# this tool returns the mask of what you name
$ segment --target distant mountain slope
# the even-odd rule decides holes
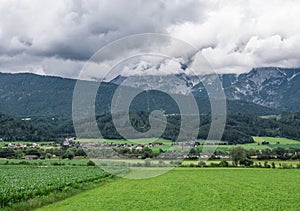
[[[0,73],[0,112],[11,115],[23,117],[30,116],[43,116],[60,115],[71,116],[72,106],[72,99],[74,87],[77,80],[50,76],[43,76],[26,73],[14,74]],[[251,103],[247,103],[243,98],[241,102],[236,100],[233,101],[229,100],[227,104],[228,112],[231,113],[243,113],[261,115],[267,115],[275,113],[278,113],[278,111]],[[101,114],[109,112],[110,108],[110,103],[115,90],[118,86],[112,83],[103,83],[101,86],[101,93],[98,93],[96,103],[96,113]],[[164,95],[158,92],[153,92],[150,97],[147,93],[143,93],[140,98],[132,108],[135,110],[140,110],[141,106],[148,107],[145,103],[150,102],[156,99],[154,103],[170,109],[170,113],[175,107],[164,99]],[[210,105],[207,98],[198,96],[197,101],[200,109],[200,113],[209,113],[210,109]],[[88,82],[92,84],[96,82]]]
[[[71,106],[72,92],[76,81],[75,80],[56,77],[35,75],[35,74],[24,73],[18,74],[12,74],[0,73],[0,112],[17,116],[26,116],[45,115],[60,114],[65,113],[70,115],[71,109],[70,111]]]

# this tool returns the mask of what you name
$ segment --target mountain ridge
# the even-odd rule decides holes
[[[238,74],[218,74],[222,84],[226,97],[231,100],[240,100],[257,104],[263,106],[287,111],[300,112],[300,68],[291,68],[269,67],[257,67],[246,73]],[[175,76],[185,82],[186,85],[195,96],[204,97],[208,97],[203,82],[210,80],[210,75],[205,75],[191,76],[183,74],[177,74]],[[119,85],[127,78],[120,75],[109,82]],[[174,94],[186,94],[181,90],[178,91],[176,84],[170,84],[170,90],[174,90]],[[135,87],[139,85],[136,83]]]
[[[20,117],[35,116],[39,116],[64,115],[71,116],[72,110],[72,103],[73,91],[76,83],[76,79],[69,79],[53,76],[43,76],[27,73],[12,74],[6,73],[0,73],[0,98],[1,102],[0,107],[0,112],[11,115]],[[101,93],[97,95],[96,104],[96,108],[97,114],[109,113],[111,100],[114,93],[118,86],[112,83],[101,83]],[[241,101],[232,101],[228,101],[228,112],[235,112],[240,110],[248,113],[252,111],[254,114],[263,115],[278,113],[276,110]],[[196,96],[199,107],[200,113],[209,113],[210,105],[208,99],[200,96]],[[141,99],[137,104],[136,109],[139,109],[139,104],[144,104],[145,100]],[[158,102],[163,100],[162,95],[158,94],[156,96]],[[91,81],[87,83],[97,83]],[[168,107],[167,103],[162,103]]]

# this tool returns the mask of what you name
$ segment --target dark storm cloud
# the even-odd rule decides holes
[[[206,1],[188,0],[184,1],[168,0],[149,1],[137,0],[99,0],[80,1],[64,0],[50,1],[26,0],[22,1],[10,0],[2,0],[0,6],[0,71],[14,72],[23,71],[30,71],[42,74],[61,75],[75,78],[82,66],[94,53],[107,44],[125,36],[141,33],[163,33],[177,37],[192,44],[200,50],[217,71],[224,72],[240,72],[247,71],[254,66],[272,65],[287,66],[300,66],[300,62],[298,56],[300,52],[300,24],[299,20],[300,2],[291,0],[284,1],[276,0],[231,1],[221,0]],[[132,50],[129,45],[128,51]]]
[[[25,52],[37,56],[54,56],[59,58],[77,60],[86,60],[92,56],[99,48],[108,43],[124,36],[138,33],[157,32],[164,32],[169,25],[182,23],[186,21],[195,20],[200,7],[200,3],[191,1],[159,1],[123,0],[121,1],[111,0],[109,1],[50,1],[46,3],[43,1],[27,1],[17,2],[9,1],[0,5],[2,41],[1,44],[1,54],[12,55],[19,54]]]

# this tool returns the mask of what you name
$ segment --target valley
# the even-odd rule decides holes
[[[125,123],[124,127],[130,126],[139,131],[146,131],[151,128],[149,118],[151,112],[157,109],[163,109],[167,122],[166,129],[158,138],[154,138],[160,129],[153,127],[149,138],[138,138],[134,136],[126,140],[119,133],[115,126],[110,111],[110,102],[117,85],[114,80],[102,84],[97,95],[96,104],[96,122],[102,137],[76,137],[72,119],[72,91],[75,85],[75,80],[49,76],[40,76],[32,74],[0,74],[0,96],[3,103],[0,107],[0,168],[2,173],[0,182],[6,185],[0,194],[1,207],[8,210],[20,210],[36,208],[43,210],[53,209],[68,210],[81,210],[86,204],[80,200],[85,200],[89,205],[91,210],[100,208],[105,210],[115,208],[116,196],[124,208],[118,204],[119,209],[127,209],[129,205],[134,210],[144,206],[138,201],[146,201],[146,209],[154,209],[163,207],[167,210],[175,203],[179,207],[197,207],[201,205],[204,209],[228,209],[242,207],[251,209],[292,207],[297,206],[297,193],[285,187],[298,182],[297,174],[300,164],[300,108],[295,104],[291,108],[279,103],[268,103],[267,91],[267,87],[279,80],[286,94],[293,86],[292,82],[298,78],[297,69],[293,70],[294,74],[283,74],[288,70],[269,68],[269,77],[264,77],[258,68],[240,76],[228,75],[220,75],[227,98],[227,113],[225,130],[220,143],[215,144],[214,140],[206,140],[211,123],[210,105],[209,100],[201,91],[201,84],[196,84],[196,79],[185,77],[187,84],[193,84],[192,88],[199,110],[200,120],[197,139],[192,141],[192,147],[184,159],[162,160],[155,158],[163,155],[174,146],[184,144],[176,141],[180,127],[180,122],[184,114],[180,114],[175,104],[162,93],[147,91],[137,96],[131,104],[129,115],[130,122]],[[147,171],[155,171],[159,169],[170,168],[171,172],[146,180],[128,180],[100,170],[103,160],[96,154],[91,153],[90,149],[100,147],[109,148],[124,158],[113,157],[108,160],[124,166],[120,175],[134,174],[136,168]],[[255,81],[255,85],[251,86],[252,94],[261,93],[252,98],[243,98],[242,93],[249,93],[241,88],[245,83],[251,84],[250,80]],[[178,197],[168,196],[168,192],[179,191],[166,181],[171,181],[184,187]],[[114,121],[126,122],[126,115],[121,111],[114,115]],[[130,191],[144,189],[149,193],[136,192],[131,194],[133,198],[126,198],[124,194],[129,190],[127,185],[131,186]],[[258,192],[263,184],[273,190],[271,194]],[[190,124],[197,124],[197,114],[188,116]],[[241,191],[237,184],[246,182],[253,184],[247,189],[244,184]],[[294,195],[290,200],[282,200],[285,193]],[[159,200],[151,195],[152,191],[160,193]],[[89,121],[82,121],[82,126],[88,130]],[[36,180],[31,185],[30,174],[36,175]],[[211,204],[211,197],[217,198],[220,202]],[[201,189],[189,187],[192,181]],[[275,186],[282,191],[274,196]],[[214,150],[209,158],[205,150]],[[236,199],[246,203],[240,205],[235,204]],[[163,184],[168,190],[159,189],[159,184]],[[185,99],[184,95],[176,93],[180,99]],[[89,81],[88,84],[92,85],[97,82]],[[267,182],[271,176],[273,178],[271,183]],[[151,187],[146,186],[148,182],[152,183]],[[123,187],[116,190],[115,185]],[[288,85],[284,86],[285,81],[289,81]],[[235,197],[233,192],[240,193]],[[254,205],[251,201],[260,202]],[[278,89],[274,86],[274,93]],[[281,204],[274,201],[280,200]],[[103,196],[100,201],[99,195]],[[97,202],[97,206],[92,203]]]

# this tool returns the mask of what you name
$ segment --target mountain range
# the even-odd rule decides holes
[[[230,100],[239,100],[248,102],[267,107],[285,111],[293,111],[295,112],[300,111],[300,68],[290,68],[268,67],[263,67],[259,68],[254,68],[249,72],[238,75],[236,74],[219,74],[226,97]],[[207,93],[204,85],[204,81],[208,82],[210,79],[209,75],[205,75],[191,76],[183,74],[174,75],[185,83],[186,87],[196,96],[201,97],[207,97]],[[185,95],[187,93],[186,89],[181,89],[179,83],[167,83],[172,93]],[[120,75],[109,82],[119,85],[127,78]],[[133,86],[138,87],[142,85],[137,82],[141,79],[138,76],[136,81],[134,81]],[[161,86],[157,83],[152,86],[159,87]],[[166,84],[160,84],[162,86],[166,86]],[[158,77],[165,77],[163,76],[155,76]],[[154,80],[159,82],[159,79]]]
[[[236,112],[249,113],[261,115],[266,115],[283,111],[291,111],[296,112],[300,111],[300,68],[293,68],[293,69],[273,67],[265,68],[253,68],[250,72],[238,75],[232,74],[225,74],[219,75],[227,98],[227,102],[228,112]],[[72,107],[72,98],[76,80],[72,79],[50,76],[42,76],[29,73],[20,73],[16,74],[0,73],[0,112],[16,116],[24,117],[28,116],[63,115],[71,115]],[[187,86],[196,97],[200,109],[200,113],[205,113],[209,112],[209,103],[205,89],[201,80],[205,80],[205,76],[197,76],[177,75],[180,79],[184,80]],[[102,83],[101,88],[101,93],[97,94],[96,107],[97,113],[101,114],[109,112],[111,99],[118,85],[126,78],[119,76],[108,83]],[[140,96],[140,101],[136,103],[138,109],[147,102],[157,98],[156,102],[162,102],[164,97],[161,93],[157,92],[150,95]],[[175,94],[185,95],[178,88],[173,90]],[[150,96],[151,100],[143,100]],[[92,81],[88,83],[97,83]],[[170,107],[168,104],[164,106]]]
[[[299,122],[299,115],[286,113],[292,111],[300,112],[300,106],[298,102],[300,95],[298,87],[300,83],[300,69],[293,69],[270,67],[268,68],[254,68],[250,72],[239,75],[231,74],[219,75],[227,98],[227,108],[228,116],[223,140],[235,143],[248,143],[252,141],[251,135],[279,136],[300,139]],[[72,111],[72,98],[76,80],[72,79],[50,76],[44,76],[27,73],[10,74],[6,73],[0,73],[0,110],[1,116],[0,136],[6,140],[42,140],[46,139],[54,140],[71,135],[75,135],[71,117]],[[98,125],[106,138],[120,138],[114,127],[109,113],[111,100],[119,84],[127,78],[119,76],[111,81],[102,83],[96,98],[96,110]],[[140,125],[140,118],[146,123],[149,113],[153,110],[162,108],[168,113],[178,113],[178,108],[174,102],[163,93],[158,91],[146,91],[137,96],[130,107],[133,112],[133,118],[136,125]],[[199,133],[199,138],[206,138],[209,127],[210,104],[202,82],[208,76],[190,76],[182,74],[174,76],[183,80],[194,95],[202,115]],[[169,129],[165,132],[163,137],[170,139],[174,138],[174,128],[178,127],[177,115],[169,117],[174,118],[169,125]],[[184,100],[186,94],[178,88],[176,83],[170,83],[170,86],[177,86],[177,89],[170,89],[179,97]],[[257,116],[265,116],[283,113],[278,120],[278,116],[271,116],[266,118]],[[85,82],[92,86],[98,82],[92,81]],[[143,111],[142,115],[138,115],[138,111]],[[157,87],[162,85],[157,83]]]

